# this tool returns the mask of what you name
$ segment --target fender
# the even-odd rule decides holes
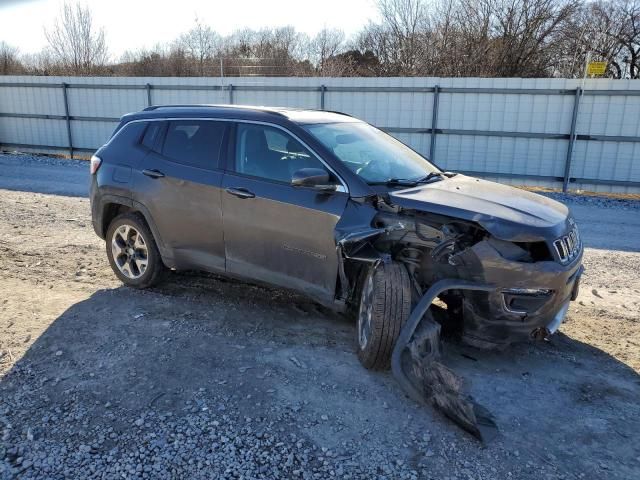
[[[92,203],[91,207],[92,211],[93,225],[95,232],[100,238],[105,239],[106,234],[106,230],[103,226],[104,221],[105,209],[107,204],[115,204],[122,205],[133,208],[132,201],[130,198],[111,194],[100,194],[99,199],[97,204]],[[90,198],[94,197],[92,194]]]
[[[107,194],[100,197],[100,201],[98,207],[99,214],[93,217],[99,219],[99,225],[94,222],[94,229],[99,236],[104,239],[106,232],[102,227],[102,222],[106,204],[117,204],[129,207],[133,210],[140,212],[148,225],[151,231],[164,263],[169,268],[176,268],[172,252],[164,243],[157,227],[149,210],[141,203],[126,197],[111,194]]]

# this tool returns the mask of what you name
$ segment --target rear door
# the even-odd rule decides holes
[[[190,120],[174,120],[162,122],[150,122],[147,133],[143,142],[150,146],[150,150],[136,176],[135,198],[149,210],[165,248],[171,254],[175,268],[199,268],[217,271],[225,269],[225,257],[222,224],[221,195],[222,171],[224,145],[229,123],[203,119]]]
[[[297,170],[310,167],[328,169],[311,151],[289,133],[279,127],[250,123],[237,123],[234,138],[235,152],[224,177],[222,199],[224,218],[226,259],[228,272],[278,285],[303,291],[320,299],[329,300],[334,298],[338,265],[334,234],[335,226],[342,214],[348,197],[347,191],[321,192],[311,188],[291,186],[291,176]],[[334,175],[333,181],[340,182]]]

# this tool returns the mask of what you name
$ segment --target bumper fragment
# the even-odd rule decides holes
[[[391,362],[392,372],[402,389],[413,399],[419,403],[432,405],[462,428],[482,441],[489,441],[497,435],[497,427],[488,411],[474,401],[468,393],[463,380],[439,361],[441,356],[440,339],[440,325],[429,316],[425,316],[436,297],[447,290],[492,291],[496,286],[479,284],[453,279],[444,279],[433,284],[421,298],[403,327],[393,350]]]

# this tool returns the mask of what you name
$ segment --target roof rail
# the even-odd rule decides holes
[[[221,105],[207,104],[168,104],[166,105],[155,105],[146,107],[143,111],[147,111],[156,110],[162,108],[195,108],[199,107],[203,108],[220,106]]]
[[[169,104],[167,105],[159,105],[149,106],[143,109],[143,111],[152,111],[164,108],[221,108],[238,109],[255,110],[267,113],[270,113],[281,116],[287,116],[282,113],[274,109],[271,109],[267,107],[249,106],[237,105],[215,104]]]
[[[339,111],[327,110],[320,110],[318,111],[323,111],[328,113],[332,113],[347,116],[353,118],[353,115],[351,115],[347,113]]]
[[[297,108],[275,107],[276,111],[298,111],[302,112],[309,111],[324,113],[329,113],[347,116],[353,118],[355,118],[351,115],[340,111],[328,110],[319,109]],[[261,107],[256,107],[259,108]]]

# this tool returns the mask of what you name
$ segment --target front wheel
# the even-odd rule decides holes
[[[412,302],[411,284],[408,271],[401,263],[392,262],[385,264],[381,264],[367,273],[361,291],[357,321],[358,358],[365,368],[376,370],[389,369],[392,352],[402,327],[410,315]]]
[[[110,265],[118,278],[125,284],[129,286],[142,289],[155,285],[160,281],[166,269],[163,263],[154,239],[149,228],[143,218],[138,213],[125,213],[115,218],[109,226],[106,236],[106,249]]]

